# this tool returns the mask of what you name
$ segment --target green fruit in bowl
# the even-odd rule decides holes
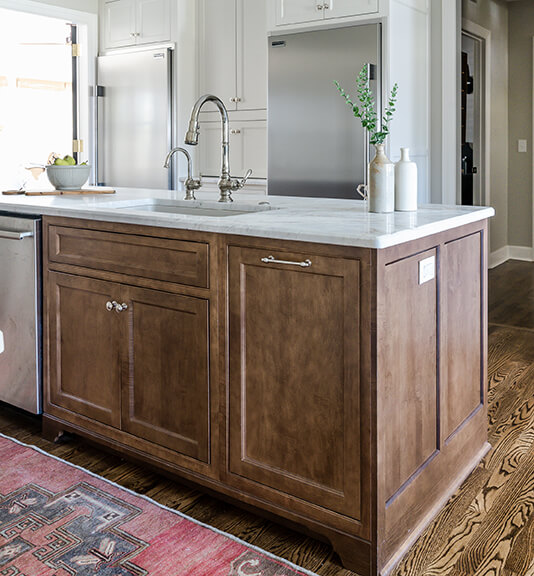
[[[54,161],[54,165],[61,166],[66,166],[70,164],[64,159],[58,158]]]
[[[68,155],[67,155],[62,159],[67,162],[67,165],[76,165],[76,161],[75,160],[72,156]]]

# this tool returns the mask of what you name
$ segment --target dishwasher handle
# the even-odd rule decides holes
[[[33,231],[17,231],[1,230],[0,228],[0,239],[21,240],[25,238],[33,237],[34,235]]]

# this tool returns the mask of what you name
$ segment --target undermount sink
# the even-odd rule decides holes
[[[117,208],[129,210],[166,213],[189,215],[215,217],[226,217],[270,210],[271,206],[267,204],[252,205],[236,204],[226,204],[214,202],[200,202],[181,201],[161,199],[147,198],[130,202]]]

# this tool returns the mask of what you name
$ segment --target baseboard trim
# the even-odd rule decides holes
[[[531,247],[519,246],[508,246],[508,245],[490,253],[488,267],[491,269],[511,259],[530,262],[534,262],[534,251]]]

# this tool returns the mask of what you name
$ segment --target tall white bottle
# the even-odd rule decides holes
[[[409,148],[401,148],[401,158],[395,165],[395,210],[400,211],[417,211],[417,167],[415,162],[410,161],[409,154]]]
[[[386,213],[393,212],[395,208],[395,194],[394,183],[395,171],[394,164],[389,160],[385,154],[383,144],[376,144],[376,156],[369,165],[369,186],[368,193],[369,211],[377,213]]]

